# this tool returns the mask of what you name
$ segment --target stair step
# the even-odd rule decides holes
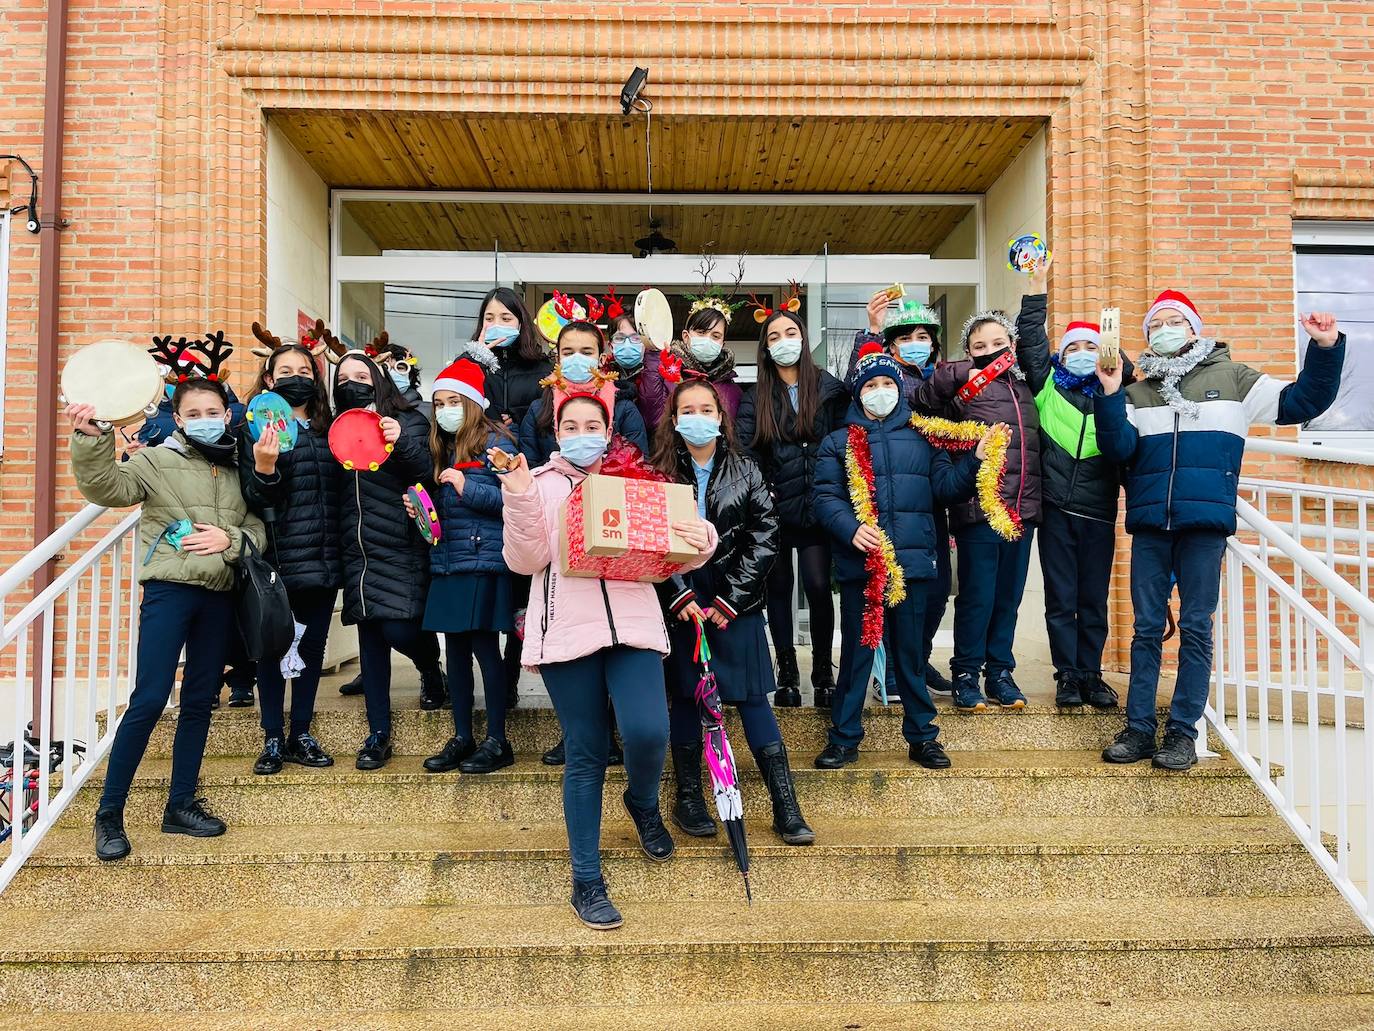
[[[1269,805],[1236,762],[1227,758],[1205,759],[1186,774],[1171,774],[1144,763],[1122,766],[1103,763],[1097,751],[1010,751],[961,752],[951,770],[929,771],[909,761],[905,752],[861,752],[859,762],[841,771],[815,771],[798,755],[794,767],[797,794],[808,817],[901,818],[917,813],[927,816],[1010,815],[1189,815],[1248,816],[1268,814]],[[254,776],[250,757],[213,757],[203,763],[199,785],[216,813],[233,826],[331,822],[355,824],[505,820],[555,822],[562,816],[562,769],[543,766],[536,757],[520,757],[513,767],[489,775],[431,774],[422,771],[420,755],[401,755],[380,771],[357,772],[348,761],[320,770],[290,766],[273,777]],[[130,826],[159,822],[170,782],[170,760],[145,760],[134,782],[125,812]],[[84,786],[62,821],[64,826],[88,825],[94,814],[99,785]],[[757,771],[746,758],[740,768],[746,808],[768,805]],[[624,768],[611,768],[606,775],[605,812],[619,813],[625,781]],[[672,791],[670,774],[664,783],[665,809]]]
[[[486,905],[332,909],[244,908],[188,912],[142,911],[135,920],[119,910],[0,911],[0,1007],[117,1010],[240,1010],[245,1001],[270,997],[356,1008],[551,1006],[573,999],[612,998],[626,1005],[729,1001],[790,1002],[800,995],[818,1003],[1044,999],[1087,993],[1102,999],[1152,997],[1165,985],[1171,996],[1253,992],[1358,994],[1374,991],[1374,943],[1341,899],[1138,899],[1126,910],[1115,900],[944,900],[853,902],[839,909],[831,902],[756,902],[727,898],[704,902],[623,903],[626,925],[614,934],[582,929],[566,904],[515,907]]]
[[[1190,896],[1319,896],[1333,890],[1289,829],[1276,818],[968,817],[906,820],[814,820],[819,842],[809,849],[784,846],[763,818],[748,823],[752,889],[757,900],[834,901],[939,898],[1148,898]],[[221,839],[197,840],[141,828],[133,832],[134,854],[116,864],[95,859],[88,828],[55,829],[0,900],[0,909],[16,906],[81,909],[93,904],[124,909],[194,909],[229,892],[238,904],[253,906],[416,906],[495,902],[536,906],[567,881],[569,858],[563,825],[508,822],[404,826],[275,825],[234,827]],[[699,839],[674,831],[679,851],[671,864],[645,862],[632,827],[622,820],[603,826],[602,851],[616,898],[630,903],[734,898],[742,885],[723,838]]]

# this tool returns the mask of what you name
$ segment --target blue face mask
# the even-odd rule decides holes
[[[403,393],[410,388],[410,377],[408,372],[401,372],[389,368],[388,373],[389,377],[398,390]]]
[[[593,464],[604,455],[609,442],[606,437],[598,434],[581,434],[563,438],[558,441],[559,451],[564,459],[576,466],[585,468]]]
[[[696,336],[689,336],[688,349],[694,358],[705,364],[709,364],[718,358],[722,349],[722,344],[710,337]]]
[[[769,354],[776,364],[783,367],[790,367],[796,365],[800,358],[802,343],[799,337],[782,338],[769,347]]]
[[[175,391],[175,386],[171,384],[166,384],[164,388],[166,398],[170,401]]]
[[[186,420],[183,427],[183,431],[187,437],[204,444],[214,444],[226,435],[226,425],[222,417],[206,417]]]
[[[930,342],[920,341],[909,341],[898,344],[898,355],[901,361],[911,366],[922,368],[926,365],[932,352],[932,346]]]
[[[1089,350],[1081,350],[1070,354],[1062,360],[1062,364],[1066,371],[1075,376],[1084,377],[1094,374],[1097,367],[1097,353]]]
[[[631,369],[637,367],[643,363],[644,345],[638,337],[626,337],[616,340],[613,346],[613,356],[617,364],[624,369]]]
[[[508,345],[518,336],[520,331],[518,327],[501,324],[493,324],[486,327],[483,338],[490,347],[499,347]]]
[[[894,386],[876,387],[861,395],[860,401],[863,408],[874,417],[881,420],[890,415],[897,406],[900,391]]]
[[[690,445],[703,446],[709,443],[720,435],[720,425],[719,421],[709,416],[698,414],[690,414],[679,417],[675,429]]]
[[[564,378],[574,383],[584,383],[590,381],[592,372],[596,365],[596,359],[584,354],[578,353],[569,355],[561,359],[560,367]]]

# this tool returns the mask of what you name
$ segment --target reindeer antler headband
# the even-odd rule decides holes
[[[224,337],[224,332],[220,330],[213,333],[206,333],[202,339],[190,343],[184,335],[174,340],[170,335],[153,337],[153,346],[147,349],[156,362],[168,369],[164,377],[168,383],[181,384],[198,377],[217,383],[225,383],[229,376],[225,366],[234,348]]]
[[[743,253],[739,256],[737,269],[728,295],[717,285],[712,282],[711,278],[716,266],[715,258],[709,253],[703,253],[701,261],[696,271],[703,281],[703,292],[699,295],[683,295],[693,302],[689,309],[689,318],[704,309],[712,309],[720,313],[728,323],[732,320],[733,314],[747,303],[747,299],[735,300],[735,294],[743,280],[745,274]]]
[[[796,280],[790,280],[788,295],[776,309],[763,304],[752,292],[749,296],[749,302],[754,306],[754,319],[761,324],[778,312],[796,313],[801,308],[800,287]]]

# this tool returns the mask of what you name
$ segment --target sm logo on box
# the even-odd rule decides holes
[[[624,538],[623,532],[618,529],[621,522],[621,511],[617,508],[605,508],[602,513],[602,522],[601,539],[606,540],[620,540]]]

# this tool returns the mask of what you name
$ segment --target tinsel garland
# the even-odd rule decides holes
[[[877,512],[873,497],[875,481],[871,450],[867,433],[861,426],[853,425],[849,429],[846,465],[849,490],[856,517],[861,524],[873,528],[879,537],[879,547],[866,553],[865,566],[868,576],[864,591],[864,604],[860,642],[864,647],[875,649],[881,644],[884,624],[884,608],[899,605],[906,597],[905,579],[890,538],[879,525]]]
[[[1177,386],[1180,381],[1214,351],[1217,345],[1214,339],[1199,339],[1181,353],[1166,358],[1151,351],[1142,352],[1135,363],[1138,371],[1146,380],[1160,380],[1159,392],[1169,407],[1186,417],[1197,420],[1201,408],[1198,403],[1183,397]]]
[[[981,462],[976,477],[977,496],[990,527],[1005,540],[1017,541],[1023,533],[1020,515],[1008,507],[1001,494],[1006,469],[1007,453],[1011,439],[1010,430],[1002,429],[994,433],[988,444],[986,458]],[[990,428],[987,424],[975,421],[956,422],[940,418],[913,415],[909,423],[934,446],[953,452],[973,451]]]

